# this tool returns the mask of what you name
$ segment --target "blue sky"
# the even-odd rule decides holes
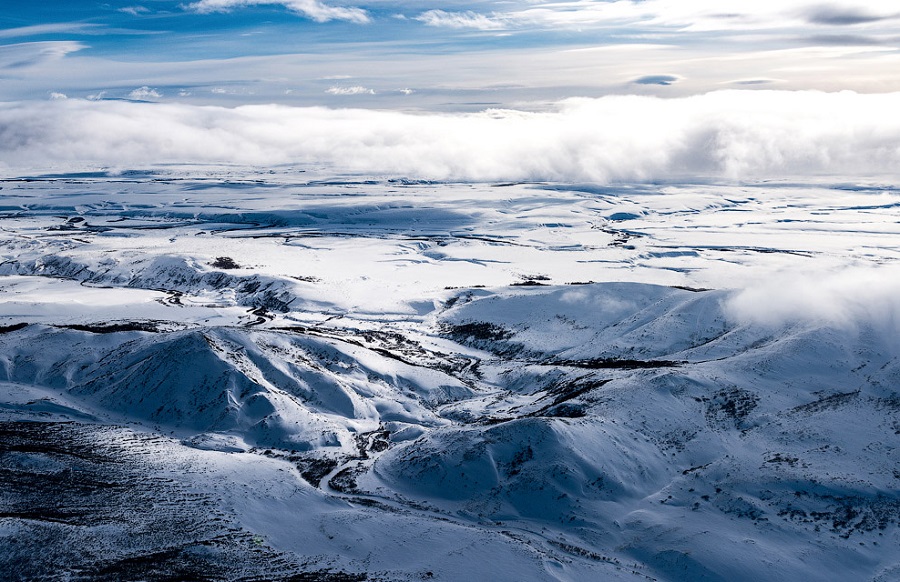
[[[881,92],[900,90],[900,8],[891,0],[817,0],[578,0],[545,3],[538,0],[404,2],[385,0],[334,2],[327,0],[248,0],[42,1],[5,0],[0,18],[0,101],[38,100],[56,97],[169,101],[202,104],[270,103],[411,109],[460,110],[550,102],[573,96],[597,97],[612,94],[681,96],[731,88],[812,89]]]

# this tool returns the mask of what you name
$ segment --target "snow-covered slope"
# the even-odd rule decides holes
[[[380,580],[893,580],[900,577],[900,326],[896,194],[892,189],[769,185],[600,189],[591,186],[439,184],[370,180],[308,181],[233,175],[210,178],[130,174],[44,177],[4,182],[0,245],[0,531],[7,540],[0,563],[13,579],[39,578]]]

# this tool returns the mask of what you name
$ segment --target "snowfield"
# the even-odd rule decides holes
[[[544,183],[440,183],[366,176],[332,178],[314,171],[168,167],[151,171],[42,175],[0,180],[0,571],[13,580],[499,580],[818,581],[900,579],[900,220],[900,192],[885,184],[670,184],[626,186]]]

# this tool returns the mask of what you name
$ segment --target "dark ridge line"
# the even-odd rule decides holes
[[[566,366],[589,369],[623,369],[628,370],[679,367],[689,362],[685,361],[659,360],[643,360],[627,359],[605,358],[593,358],[595,359],[571,360],[551,360],[546,362],[542,362],[542,365]]]
[[[123,332],[139,331],[155,333],[161,333],[157,324],[152,322],[145,322],[133,321],[131,322],[114,323],[101,325],[78,324],[56,325],[52,326],[61,329],[68,329],[92,333],[101,334]]]
[[[558,414],[550,414],[559,406],[591,391],[607,384],[613,380],[611,378],[595,381],[587,381],[582,385],[574,389],[557,395],[552,402],[535,411],[524,416],[531,417],[558,416]],[[557,413],[562,412],[557,409]],[[584,415],[583,410],[580,415]],[[544,397],[552,395],[549,394]]]
[[[14,332],[22,329],[26,327],[31,324],[24,322],[18,323],[6,326],[0,326],[0,334],[4,334]]]

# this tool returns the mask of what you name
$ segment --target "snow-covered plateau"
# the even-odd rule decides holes
[[[623,186],[547,183],[440,183],[362,176],[327,177],[311,171],[163,167],[158,170],[27,176],[0,181],[0,578],[14,580],[369,580],[900,581],[900,190],[883,184],[666,184]]]

